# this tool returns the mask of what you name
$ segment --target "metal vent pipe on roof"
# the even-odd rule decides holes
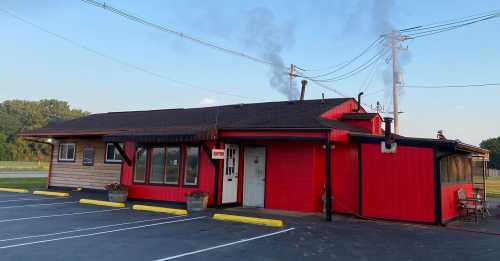
[[[305,92],[306,86],[308,82],[307,80],[302,80],[301,83],[302,84],[300,98],[300,102],[304,101]]]
[[[387,149],[390,149],[391,147],[392,141],[392,137],[391,124],[393,120],[391,117],[384,117],[385,129],[385,145]]]

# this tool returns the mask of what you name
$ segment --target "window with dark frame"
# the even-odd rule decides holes
[[[113,143],[106,143],[105,164],[106,163],[120,163],[122,162],[122,158],[120,154],[116,148]],[[120,146],[123,146],[121,143]]]
[[[136,158],[135,162],[134,169],[133,181],[137,183],[145,183],[146,178],[147,164],[147,147],[143,146],[138,146],[136,150]]]
[[[184,185],[195,186],[198,184],[199,160],[199,147],[197,146],[187,146],[186,149],[184,176]]]
[[[198,186],[199,166],[199,146],[188,146],[184,147],[178,146],[153,146],[151,147],[142,145],[136,147],[136,155],[134,167],[133,179],[134,183],[139,183],[159,185],[179,185],[179,181],[181,177],[181,165],[183,168],[183,185],[188,186]],[[181,164],[181,159],[185,163]]]
[[[151,157],[151,173],[149,178],[149,182],[153,184],[162,184],[164,183],[165,163],[165,147],[154,147],[152,148]]]
[[[178,185],[179,181],[180,169],[180,161],[181,157],[180,148],[179,146],[170,146],[168,147],[167,148],[167,163],[165,180],[165,184],[174,185]]]
[[[59,149],[58,160],[61,161],[67,161],[71,162],[75,161],[76,148],[76,144],[74,143],[62,143],[59,145]]]

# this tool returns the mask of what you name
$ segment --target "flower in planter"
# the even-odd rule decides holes
[[[128,191],[128,188],[124,185],[117,183],[112,183],[105,186],[105,189],[109,191],[124,192]]]
[[[186,194],[187,197],[192,197],[199,198],[208,197],[210,193],[199,190],[195,190],[197,191],[194,191],[187,193]]]

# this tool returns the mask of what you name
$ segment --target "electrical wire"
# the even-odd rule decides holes
[[[310,77],[314,78],[318,78],[328,76],[342,70],[343,69],[350,65],[363,56],[374,47],[379,44],[383,42],[384,36],[380,36],[374,41],[359,54],[349,60],[336,65],[330,68],[334,68],[334,70],[324,73],[313,76]],[[299,69],[300,69],[304,71],[311,71],[313,70],[303,69],[299,67]]]
[[[410,32],[426,30],[435,28],[443,26],[447,26],[465,22],[490,16],[500,12],[500,10],[496,10],[494,11],[485,12],[478,14],[472,15],[460,18],[451,19],[446,21],[433,23],[427,25],[421,26],[417,26],[405,29],[399,30],[401,32]]]
[[[426,27],[416,27],[408,29],[404,31],[399,31],[405,33],[405,37],[408,39],[412,39],[424,37],[444,32],[461,28],[470,25],[489,20],[500,17],[500,12],[497,11],[491,14],[470,18],[450,23],[446,23],[444,24]]]
[[[155,77],[160,79],[165,80],[172,82],[191,88],[201,90],[212,93],[216,93],[222,95],[240,98],[245,98],[257,100],[262,100],[261,98],[245,96],[241,95],[218,90],[202,87],[195,85],[191,83],[179,80],[173,78],[144,68],[127,62],[123,60],[117,58],[91,48],[74,40],[51,31],[45,28],[30,21],[0,7],[0,12],[1,12],[17,20],[33,27],[41,31],[54,37],[64,41],[74,46],[101,57],[121,65],[144,73]]]
[[[132,21],[166,32],[191,41],[204,46],[229,54],[244,58],[252,61],[270,66],[278,66],[277,64],[245,53],[224,47],[212,42],[199,38],[193,36],[176,30],[176,29],[162,25],[157,24],[135,15],[131,14],[128,12],[109,5],[105,3],[92,0],[80,0],[83,2],[93,6],[102,8],[107,11],[108,11]],[[287,67],[283,67],[287,69]]]
[[[352,77],[364,71],[384,57],[390,51],[386,48],[383,48],[376,54],[369,59],[369,60],[350,71],[332,78],[322,79],[312,78],[314,79],[321,82],[332,82],[344,80]]]
[[[451,88],[459,88],[486,87],[500,87],[500,83],[485,83],[483,84],[475,84],[455,85],[405,85],[401,87],[406,88],[425,89],[432,89]]]

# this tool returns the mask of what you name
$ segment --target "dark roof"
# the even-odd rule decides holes
[[[394,141],[399,144],[403,145],[421,147],[425,147],[436,148],[444,150],[448,150],[465,152],[470,153],[475,153],[484,155],[488,155],[489,151],[476,146],[464,143],[458,140],[438,139],[423,138],[409,137],[398,135],[393,134]],[[385,140],[385,137],[382,135],[376,135],[365,133],[352,132],[348,135],[363,143],[378,143]]]
[[[377,114],[379,113],[345,113],[338,119],[343,120],[369,120],[379,115]]]
[[[160,132],[176,133],[176,130],[194,128],[226,130],[273,129],[325,129],[330,128],[357,131],[362,131],[338,120],[328,120],[320,118],[321,114],[351,99],[352,98],[336,98],[338,99],[311,100],[288,102],[289,101],[230,105],[210,107],[182,109],[173,109],[142,111],[115,112],[95,114],[80,118],[50,125],[49,126],[20,134],[22,136],[41,136],[76,135],[104,135],[125,132],[143,133]]]

